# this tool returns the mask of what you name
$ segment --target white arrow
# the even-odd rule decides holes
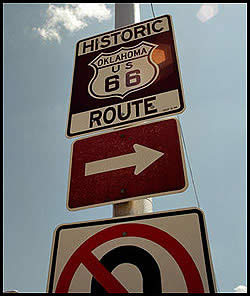
[[[164,154],[164,153],[149,148],[138,144],[134,144],[133,147],[136,153],[132,153],[115,157],[109,158],[104,159],[91,162],[85,164],[85,176],[106,172],[123,168],[131,167],[132,166],[136,166],[134,173],[136,176],[140,173]]]

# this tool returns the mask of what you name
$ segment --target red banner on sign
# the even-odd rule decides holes
[[[187,187],[186,169],[185,169],[183,152],[179,132],[179,123],[175,118],[163,121],[130,128],[119,131],[97,136],[90,138],[78,140],[73,143],[71,159],[67,207],[71,210],[94,206],[127,201],[131,199],[135,199],[162,195],[184,191]]]

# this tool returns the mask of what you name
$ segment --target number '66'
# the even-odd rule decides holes
[[[126,73],[125,77],[125,81],[126,87],[129,87],[137,85],[141,82],[140,74],[140,70],[138,69],[136,70],[130,71]],[[116,74],[117,75],[110,76],[105,79],[105,91],[108,92],[114,91],[118,89],[119,89],[120,85],[120,80],[119,82],[120,76]]]

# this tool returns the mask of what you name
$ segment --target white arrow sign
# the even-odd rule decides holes
[[[106,172],[123,168],[131,167],[132,166],[136,166],[134,173],[136,176],[140,173],[164,154],[162,152],[155,150],[149,148],[138,144],[134,144],[133,147],[136,153],[132,153],[115,157],[105,159],[91,162],[85,164],[85,176]]]

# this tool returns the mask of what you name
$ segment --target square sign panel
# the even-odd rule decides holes
[[[100,131],[108,131],[115,128],[122,128],[140,123],[144,120],[149,120],[162,117],[171,114],[177,114],[183,112],[185,108],[181,81],[172,22],[170,16],[166,15],[153,19],[120,28],[116,30],[82,40],[76,44],[75,62],[66,136],[73,137],[83,134],[91,134]]]
[[[140,293],[151,295],[163,295],[160,293],[216,293],[216,288],[204,216],[203,212],[196,208],[190,208],[174,211],[162,212],[135,216],[61,225],[55,230],[54,235],[47,286],[47,293],[91,293],[91,295],[105,295],[109,293]]]
[[[118,131],[79,140],[75,141],[72,145],[68,190],[67,207],[70,210],[75,210],[87,207],[123,202],[134,199],[150,197],[180,192],[184,191],[187,187],[186,171],[182,146],[179,129],[179,122],[175,118],[125,129]]]

